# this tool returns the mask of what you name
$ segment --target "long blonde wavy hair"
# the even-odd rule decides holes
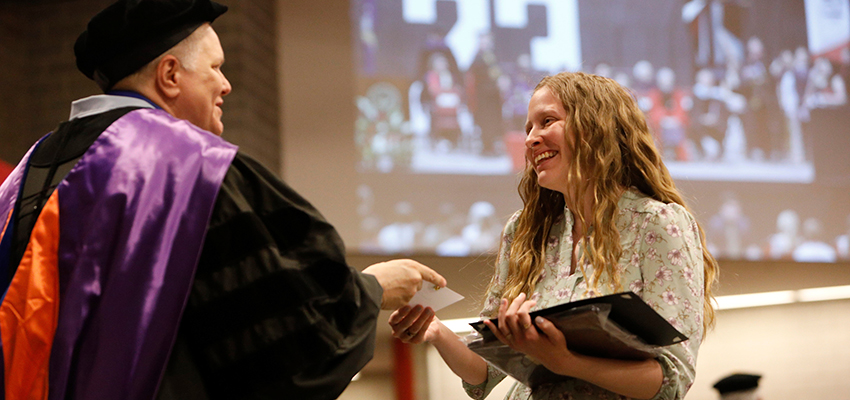
[[[622,290],[616,265],[621,256],[620,235],[616,225],[618,202],[623,190],[632,187],[658,201],[679,204],[690,212],[661,158],[643,115],[631,93],[611,79],[579,72],[573,73],[566,72],[543,78],[534,91],[547,88],[560,100],[567,114],[567,134],[575,134],[575,145],[567,176],[567,186],[573,190],[574,199],[583,199],[588,189],[594,197],[591,220],[586,222],[583,213],[573,212],[585,227],[593,227],[588,236],[579,240],[585,250],[577,263],[584,273],[584,265],[588,263],[593,266],[593,276],[587,278],[592,287],[597,287],[603,274],[607,275],[609,285],[616,291]],[[528,162],[517,187],[524,205],[518,217],[515,236],[510,245],[509,268],[501,296],[511,301],[521,293],[532,296],[544,265],[546,240],[556,219],[564,213],[565,201],[563,193],[539,187],[533,166]],[[717,262],[707,250],[703,228],[698,225],[704,264],[704,303],[703,336],[713,325],[715,317],[712,289],[719,273]],[[586,185],[577,184],[591,178],[594,185],[590,190]]]

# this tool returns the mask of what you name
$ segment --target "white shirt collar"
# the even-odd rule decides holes
[[[120,108],[129,107],[154,108],[151,104],[141,99],[125,96],[101,94],[102,95],[95,95],[80,99],[72,102],[71,110],[69,120],[85,117]]]

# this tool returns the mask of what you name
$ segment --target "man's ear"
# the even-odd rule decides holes
[[[164,56],[157,65],[156,70],[155,84],[159,92],[161,92],[164,97],[172,99],[178,96],[180,92],[180,87],[178,83],[179,79],[180,65],[180,61],[174,56],[169,54]]]

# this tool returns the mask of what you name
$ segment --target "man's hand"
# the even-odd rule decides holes
[[[394,310],[406,305],[422,286],[424,280],[442,288],[447,284],[445,279],[435,271],[420,263],[409,259],[400,259],[374,264],[361,271],[376,277],[383,290],[383,294],[381,308],[387,310]]]

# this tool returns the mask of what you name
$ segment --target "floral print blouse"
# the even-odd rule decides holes
[[[633,189],[624,192],[618,204],[620,212],[616,223],[621,235],[622,255],[618,262],[623,290],[632,290],[681,332],[688,336],[689,340],[663,348],[656,358],[661,365],[664,377],[662,385],[654,399],[683,399],[694,379],[697,354],[703,331],[702,325],[704,296],[703,256],[696,220],[679,204],[663,204]],[[566,208],[565,213],[551,228],[545,253],[545,266],[532,298],[538,302],[532,310],[543,309],[563,303],[611,294],[604,274],[596,289],[590,289],[579,267],[570,275],[571,263],[573,214]],[[540,386],[532,393],[530,388],[517,382],[508,393],[506,400],[547,399],[626,399],[619,395],[578,379],[564,381]],[[516,228],[517,212],[509,220],[504,230],[494,283],[487,295],[481,318],[491,318],[496,316],[503,286],[508,269],[508,253]],[[478,385],[463,384],[468,395],[474,399],[483,399],[506,376],[488,364],[488,380]],[[592,266],[586,265],[586,273],[593,274]]]

